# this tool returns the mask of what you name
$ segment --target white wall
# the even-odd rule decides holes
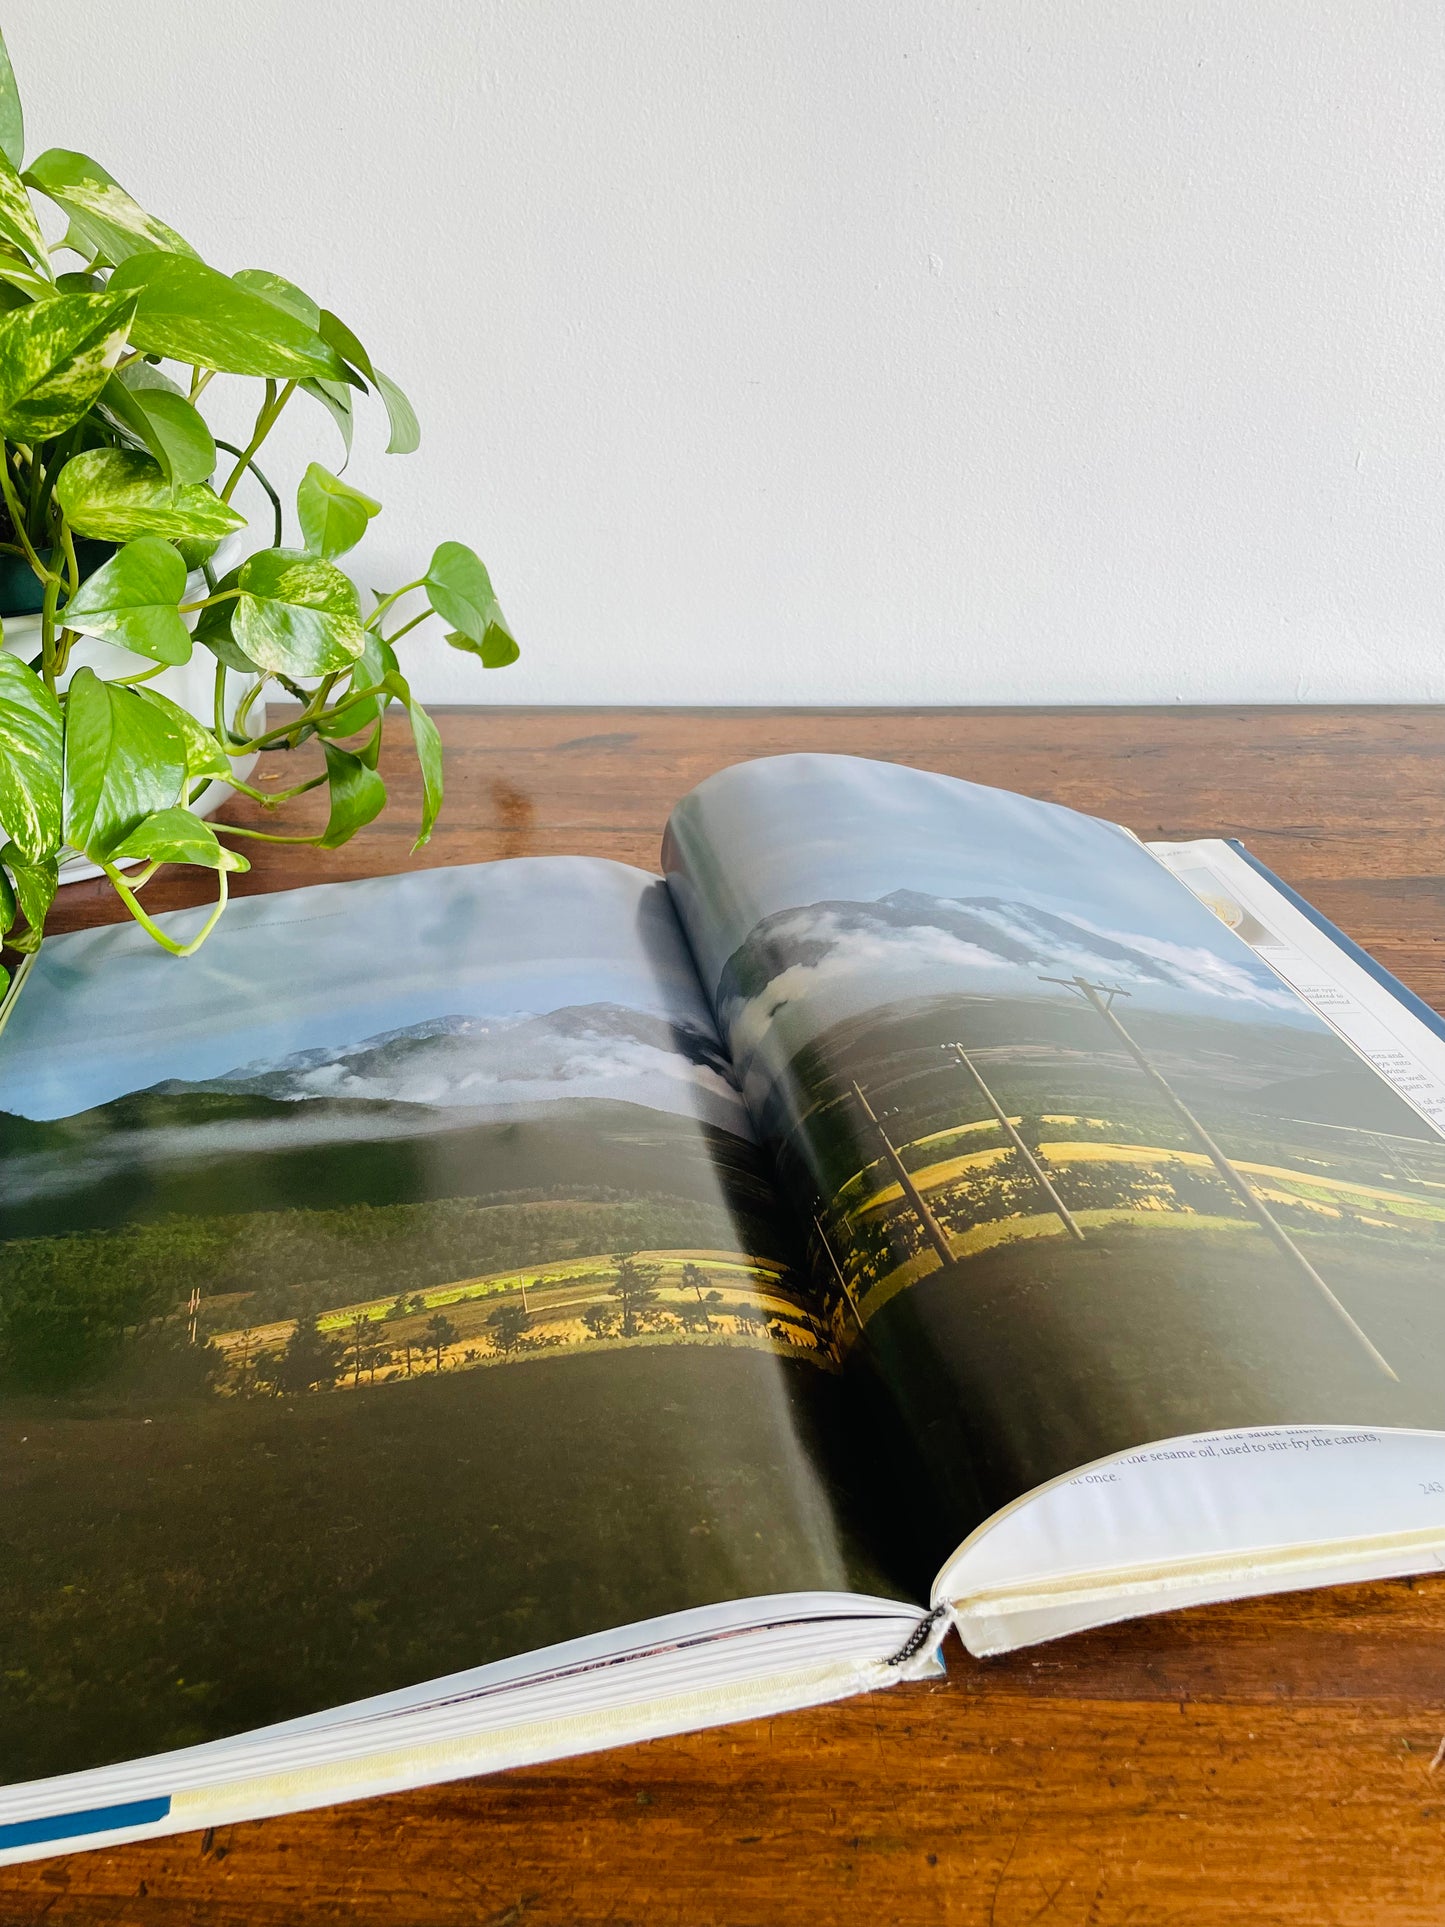
[[[517,669],[486,677],[439,645],[425,653],[419,684],[435,699],[752,702],[1445,699],[1445,17],[1434,0],[974,0],[130,0],[11,0],[4,23],[29,104],[30,142],[86,149],[221,266],[272,265],[338,308],[414,393],[426,435],[418,456],[386,459],[370,435],[349,472],[388,505],[363,553],[362,580],[401,579],[443,534],[474,542],[528,651]]]

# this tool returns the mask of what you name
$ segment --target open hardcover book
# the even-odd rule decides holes
[[[1432,1015],[1232,845],[1154,846],[1070,810],[893,765],[803,754],[726,769],[678,804],[663,846],[664,879],[591,858],[525,859],[242,900],[196,959],[177,965],[130,927],[47,943],[0,1045],[0,1418],[5,1556],[0,1566],[0,1860],[217,1824],[828,1700],[930,1670],[949,1626],[976,1656],[1183,1604],[1445,1565],[1445,1042]]]

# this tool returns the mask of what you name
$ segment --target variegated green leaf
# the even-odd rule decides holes
[[[188,782],[229,778],[232,773],[230,761],[212,733],[187,711],[150,685],[136,691],[145,701],[157,708],[180,734],[184,746]]]
[[[245,657],[262,669],[298,678],[342,670],[362,655],[365,644],[357,592],[349,577],[332,563],[304,552],[268,548],[251,557],[241,568],[237,580],[242,593],[237,600],[231,626],[233,638]]]
[[[67,692],[64,815],[64,836],[71,847],[104,860],[148,817],[178,803],[186,774],[185,749],[178,730],[136,691],[100,680],[87,666],[76,671]]]
[[[0,238],[12,244],[32,261],[43,267],[47,278],[50,272],[46,247],[28,194],[18,172],[0,147]]]
[[[351,398],[353,391],[347,384],[328,380],[306,380],[300,384],[302,392],[309,394],[326,408],[335,422],[342,439],[344,452],[343,469],[349,460],[352,447],[354,419]]]
[[[92,449],[70,459],[57,480],[55,496],[71,525],[80,534],[121,543],[149,533],[172,541],[190,537],[218,538],[244,525],[245,518],[223,501],[204,483],[172,488],[157,463],[137,450]]]
[[[456,542],[445,542],[436,548],[423,583],[431,606],[443,619],[457,625],[445,638],[452,647],[479,656],[486,668],[507,667],[521,652],[508,627],[484,564],[471,548]]]
[[[0,864],[9,874],[20,913],[25,918],[26,928],[22,933],[11,929],[8,938],[8,947],[23,954],[38,950],[43,937],[45,922],[58,887],[58,857],[54,855],[36,862],[29,861],[13,842],[7,842],[0,850]]]
[[[196,865],[214,870],[244,871],[250,868],[248,859],[220,844],[210,825],[181,806],[172,806],[149,816],[127,835],[112,853],[114,859],[131,858],[158,862]]]
[[[288,310],[197,260],[173,254],[135,254],[119,267],[109,283],[113,292],[134,292],[137,306],[131,332],[132,344],[146,352],[229,373],[283,379],[340,378],[345,366],[318,333]]]
[[[159,251],[195,258],[195,251],[178,233],[142,209],[106,170],[84,154],[52,148],[40,156],[24,173],[24,182],[38,189],[67,214],[71,225],[66,240],[78,252],[94,256],[104,264],[118,264],[141,252]]]
[[[37,300],[47,299],[56,292],[57,284],[50,281],[46,275],[22,258],[18,251],[0,241],[0,283],[4,284],[7,297],[0,305],[8,308],[20,305],[24,299]]]
[[[23,164],[24,133],[22,104],[12,64],[2,37],[0,37],[0,149],[17,171]]]
[[[380,512],[380,503],[349,486],[314,461],[308,467],[298,488],[297,499],[298,520],[308,550],[325,557],[332,557],[353,548],[364,536],[369,521]]]
[[[61,838],[63,723],[59,704],[38,675],[17,657],[0,650],[0,823],[26,862],[42,862],[56,852]]]
[[[390,433],[386,453],[413,453],[420,446],[420,428],[414,409],[406,396],[393,380],[380,371],[376,371],[375,380],[387,411]]]
[[[0,432],[9,440],[33,443],[60,435],[89,411],[124,348],[134,305],[129,297],[106,294],[64,294],[0,315]]]
[[[231,277],[235,284],[270,301],[303,322],[308,327],[319,332],[322,312],[318,304],[302,290],[284,278],[268,270],[246,269],[237,272]]]
[[[172,386],[133,385],[113,374],[100,394],[101,407],[110,418],[144,444],[173,486],[208,481],[216,469],[217,453],[211,431],[197,409]],[[132,367],[147,367],[142,361]]]
[[[168,665],[189,661],[193,640],[177,607],[184,593],[187,571],[179,553],[170,543],[152,535],[142,535],[125,544],[83,583],[63,608],[64,626]]]

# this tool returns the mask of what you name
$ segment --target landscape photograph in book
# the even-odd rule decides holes
[[[807,1226],[833,1343],[886,1378],[934,1466],[950,1467],[959,1522],[1108,1451],[1195,1430],[1286,1421],[1445,1425],[1445,1143],[1235,937],[1124,833],[1085,817],[943,778],[825,758],[797,758],[736,773],[705,824],[711,841],[729,835],[749,885],[711,960],[720,1022],[788,1194]]]
[[[885,1584],[852,1544],[846,1498],[830,1481],[840,1381],[662,886],[636,872],[563,858],[246,901],[195,961],[174,965],[133,932],[102,931],[53,945],[0,1047],[0,1426],[7,1547],[0,1588],[8,1654],[0,1691],[7,1777],[23,1778],[221,1736],[667,1611],[779,1590]]]

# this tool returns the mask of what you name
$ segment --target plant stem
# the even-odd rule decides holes
[[[37,510],[43,473],[43,466],[36,450],[32,450],[29,463],[29,482],[27,512],[27,521],[32,530],[37,524]]]
[[[57,657],[55,619],[60,582],[58,577],[47,576],[44,588],[44,596],[41,614],[42,642],[42,674],[50,693],[55,696],[59,665]]]
[[[74,595],[80,584],[80,572],[71,528],[65,517],[61,515],[59,521],[59,537],[66,559],[66,566],[69,583],[68,597]]]
[[[404,585],[381,599],[366,620],[363,627],[369,629],[373,628],[393,605],[405,595],[424,585],[426,577],[422,577]]]
[[[314,698],[303,710],[301,714],[284,724],[239,744],[231,753],[238,757],[253,750],[267,747],[290,736],[304,726],[328,718],[327,712]],[[351,701],[349,697],[338,704],[336,713],[342,713]]]
[[[225,718],[225,701],[227,672],[226,665],[217,659],[213,685],[213,726],[219,744],[224,748],[233,739]]]
[[[284,384],[278,391],[274,379],[266,382],[266,399],[257,415],[251,439],[239,458],[220,494],[220,499],[228,504],[243,473],[266,438],[282,410],[299,384],[293,379]]]
[[[297,845],[314,845],[320,842],[320,836],[281,835],[232,824],[216,823],[213,827],[217,835],[235,835],[273,843]]]
[[[26,954],[12,976],[3,996],[0,1000],[0,1033],[3,1033],[26,980],[35,962],[40,945],[36,949]]]
[[[273,547],[281,547],[284,539],[284,516],[280,497],[273,485],[253,460],[248,460],[242,450],[230,442],[217,438],[216,447],[238,456],[258,481],[270,500],[273,512]]]
[[[198,950],[214,928],[225,908],[228,900],[228,873],[223,869],[218,872],[218,899],[202,929],[189,944],[178,944],[164,933],[144,909],[121,873],[115,866],[102,860],[101,867],[132,916],[155,941],[176,957],[188,957]]]
[[[264,690],[268,677],[262,676],[246,692],[237,706],[234,721],[236,732],[242,732],[231,739],[246,746],[238,753],[245,753],[250,746],[245,744],[244,732],[251,708]]]
[[[390,638],[383,638],[389,645],[393,645],[407,633],[429,618],[434,612],[429,606],[402,625]]]
[[[178,613],[182,614],[195,612],[224,601],[238,598],[243,592],[239,587],[225,590],[219,590],[195,601],[180,603],[178,607]]]
[[[61,471],[75,451],[82,431],[82,424],[78,424],[53,446],[51,457],[47,465],[37,509],[38,519],[37,526],[43,526],[48,515],[55,481]]]
[[[0,491],[3,495],[13,526],[33,571],[42,582],[51,580],[51,572],[41,560],[28,534],[16,492],[8,457],[0,452]]]
[[[318,787],[328,781],[325,771],[313,778],[281,791],[267,792],[259,789],[234,777],[228,779],[231,788],[268,806],[275,806]]]

